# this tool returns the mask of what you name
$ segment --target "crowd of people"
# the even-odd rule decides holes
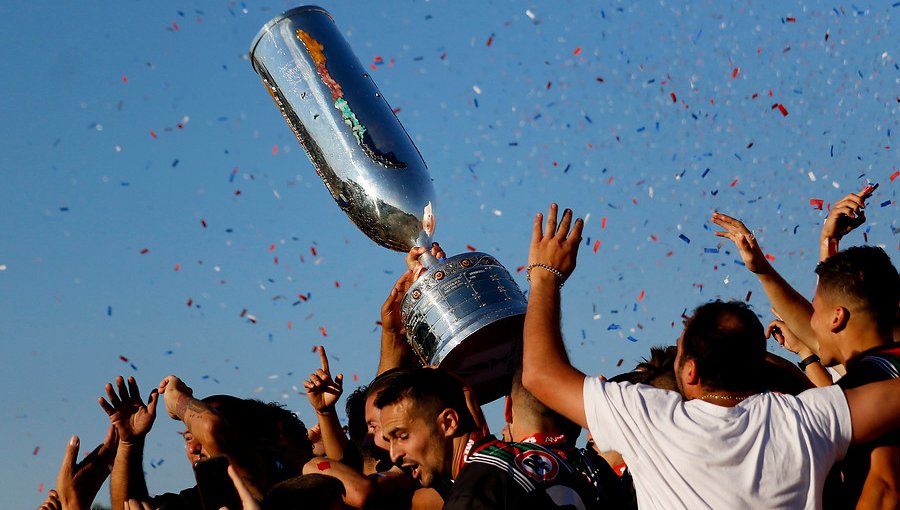
[[[686,320],[676,345],[656,348],[632,371],[610,378],[587,376],[570,364],[560,330],[562,287],[574,270],[584,222],[554,205],[534,219],[527,269],[530,286],[516,369],[507,391],[501,437],[492,436],[472,389],[458,376],[437,368],[421,366],[407,342],[399,310],[403,295],[424,269],[416,261],[427,249],[415,247],[407,256],[408,270],[398,279],[382,307],[381,353],[376,378],[345,398],[347,424],[340,423],[336,410],[343,393],[343,375],[333,375],[324,347],[318,349],[321,365],[303,384],[318,421],[309,428],[282,405],[228,395],[197,397],[182,379],[169,374],[144,398],[134,378],[117,377],[98,402],[111,421],[103,443],[78,462],[78,437],[67,444],[55,487],[38,510],[87,510],[108,477],[112,509],[411,509],[587,509],[900,508],[900,279],[886,252],[870,245],[839,250],[840,239],[863,223],[868,190],[847,195],[831,208],[822,230],[818,282],[812,301],[795,290],[770,264],[753,234],[741,221],[717,212],[711,216],[720,236],[735,246],[748,270],[757,275],[772,305],[773,319],[766,327],[746,302],[718,300],[700,304]],[[143,476],[143,448],[156,418],[161,398],[168,417],[182,422],[187,457],[197,476],[182,492],[152,495]],[[801,358],[797,365],[766,350],[768,336]],[[439,260],[445,256],[436,244],[430,250]],[[575,444],[585,428],[587,443]]]

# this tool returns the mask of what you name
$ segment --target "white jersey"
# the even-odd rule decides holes
[[[797,396],[768,393],[754,395],[734,407],[719,406],[697,399],[685,402],[680,394],[639,384],[611,383],[587,377],[583,389],[585,412],[589,429],[598,448],[620,452],[634,477],[639,509],[669,509],[677,508],[746,509],[818,509],[822,507],[821,495],[825,479],[832,465],[846,454],[852,435],[849,407],[841,389],[835,386],[808,390]]]

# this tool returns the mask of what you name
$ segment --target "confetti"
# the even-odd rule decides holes
[[[469,251],[474,252],[478,250],[474,247],[474,246],[467,244],[466,246]]]
[[[882,208],[891,205],[892,201],[891,200],[887,200],[883,202],[880,205]]]
[[[596,253],[599,249],[601,245],[601,241],[600,240],[596,240],[593,246],[593,252]]]
[[[149,249],[148,248],[144,248],[140,250],[140,254],[142,254],[143,255],[148,253],[149,251]]]
[[[40,448],[39,446],[36,446],[33,451],[33,456],[37,456],[39,452]]]
[[[775,103],[771,108],[771,109],[775,109],[777,108],[780,112],[785,117],[789,115],[788,111],[784,105],[780,103]],[[771,96],[771,92],[770,90],[770,94]]]
[[[889,178],[890,181],[893,181],[899,177],[900,177],[900,171],[895,171]]]
[[[765,256],[766,259],[770,261],[775,261],[776,257],[773,255],[769,253],[766,253]]]
[[[679,238],[685,242],[685,243],[690,244],[691,240],[686,236],[683,234],[679,234]]]
[[[323,337],[327,337],[328,336],[327,331],[325,326],[321,326],[320,329],[321,333]]]
[[[576,56],[577,56],[581,53],[582,49],[581,47],[576,47],[574,51],[573,50],[573,55]]]
[[[740,69],[739,67],[735,67],[732,72],[731,75],[732,79],[735,79],[740,73]]]
[[[637,299],[638,302],[640,302],[644,299],[645,295],[645,290],[641,290],[641,291]]]
[[[823,199],[810,199],[809,203],[811,206],[815,206],[818,210],[822,210],[823,209],[824,201]]]

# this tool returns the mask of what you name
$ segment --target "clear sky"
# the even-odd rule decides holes
[[[747,299],[766,321],[769,305],[757,282],[713,234],[709,216],[716,209],[746,220],[785,276],[808,296],[813,288],[818,232],[830,204],[869,181],[881,183],[868,208],[869,222],[843,244],[878,244],[898,263],[897,174],[900,2],[830,2],[747,2],[481,1],[323,2],[428,162],[438,195],[436,238],[451,256],[472,247],[495,255],[513,272],[526,261],[532,217],[552,200],[589,217],[577,271],[564,289],[564,331],[575,364],[585,372],[612,375],[631,367],[654,345],[674,343],[684,311],[715,297]],[[95,401],[116,374],[135,375],[145,395],[169,372],[181,376],[200,396],[221,393],[284,402],[310,425],[315,422],[300,383],[319,363],[312,347],[325,344],[349,391],[373,377],[378,356],[378,309],[403,266],[403,256],[377,246],[354,227],[330,197],[249,64],[248,45],[264,22],[297,4],[282,2],[35,2],[6,2],[0,10],[3,88],[0,110],[5,127],[0,154],[0,353],[4,393],[0,426],[3,508],[36,508],[52,486],[67,437],[78,433],[86,450],[102,440],[108,419]],[[151,493],[176,490],[193,484],[176,423],[160,413],[146,446],[145,467]],[[496,408],[488,414],[495,431],[502,427]],[[515,279],[527,289],[523,271]]]

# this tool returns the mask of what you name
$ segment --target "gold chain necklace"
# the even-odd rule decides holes
[[[726,400],[739,402],[749,398],[750,395],[740,396],[731,395],[709,394],[704,394],[699,398],[703,400],[709,399],[718,400]]]

